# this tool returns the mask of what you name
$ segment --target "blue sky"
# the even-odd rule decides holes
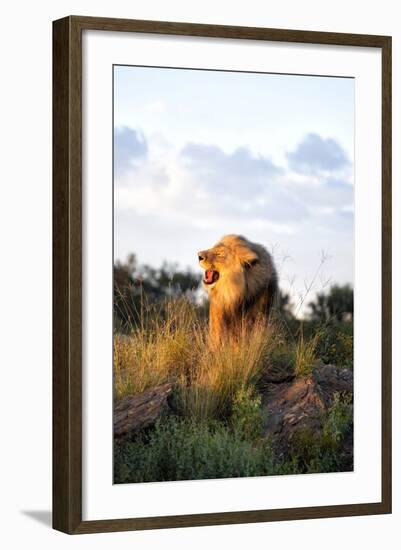
[[[196,252],[212,245],[225,233],[239,233],[266,246],[274,255],[280,275],[281,286],[291,294],[293,302],[301,314],[305,309],[305,303],[333,283],[353,283],[353,223],[354,79],[286,75],[118,66],[114,68],[114,128],[115,258],[123,260],[129,252],[136,252],[139,262],[160,265],[164,259],[198,271]]]

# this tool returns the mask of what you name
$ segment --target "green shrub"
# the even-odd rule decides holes
[[[171,417],[158,422],[154,429],[141,433],[134,439],[116,440],[114,447],[114,482],[119,483],[224,478],[345,471],[350,469],[349,463],[345,461],[342,450],[344,438],[352,428],[353,410],[351,399],[339,395],[335,396],[320,431],[302,430],[295,435],[285,456],[275,457],[271,440],[260,438],[262,423],[259,398],[246,392],[237,395],[234,404],[230,423],[215,421],[203,421]]]
[[[265,418],[261,408],[261,397],[257,395],[252,387],[247,387],[239,391],[234,398],[232,410],[231,423],[234,431],[246,440],[251,441],[257,440],[262,434]]]
[[[329,325],[319,331],[319,337],[317,343],[316,352],[319,358],[326,364],[333,364],[340,367],[353,368],[353,335],[346,332],[335,325]]]
[[[276,375],[289,375],[294,374],[298,376],[305,376],[311,373],[317,359],[317,355],[316,350],[319,337],[318,330],[310,331],[310,323],[301,322],[298,327],[296,335],[287,334],[287,338],[276,341],[276,345],[271,348],[269,355],[269,368],[272,373]]]
[[[295,370],[295,352],[293,343],[282,342],[271,349],[267,363],[267,372],[273,377],[279,378],[293,375]]]
[[[333,396],[333,400],[324,423],[322,432],[323,444],[324,448],[330,448],[335,451],[338,449],[346,433],[350,428],[353,422],[353,406],[351,396],[341,396],[338,392]]]
[[[289,458],[282,466],[281,473],[319,473],[328,472],[345,471],[348,467],[344,462],[344,458],[341,452],[341,448],[345,435],[352,429],[353,421],[353,406],[350,398],[335,394],[331,405],[324,420],[321,431],[313,431],[310,429],[301,430],[293,438],[289,451]]]
[[[202,422],[171,417],[157,424],[154,430],[147,434],[143,434],[133,441],[128,440],[116,442],[114,458],[114,479],[115,483],[224,478],[269,475],[276,472],[271,448],[267,441],[262,441],[256,445],[243,438],[241,433],[220,422]]]

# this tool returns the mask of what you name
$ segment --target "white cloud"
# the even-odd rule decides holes
[[[323,250],[334,259],[321,268],[321,273],[310,290],[310,300],[329,278],[337,282],[353,282],[353,200],[352,167],[348,167],[348,180],[342,177],[343,166],[324,174],[294,172],[288,165],[277,166],[268,159],[245,148],[228,153],[216,146],[193,145],[178,151],[161,135],[146,136],[147,154],[136,163],[135,168],[115,175],[115,197],[116,257],[123,258],[129,251],[138,253],[139,260],[157,265],[166,259],[197,270],[196,251],[211,245],[225,233],[240,233],[273,249],[276,260],[280,265],[282,286],[289,291],[296,305],[305,293],[305,282],[313,279]]]

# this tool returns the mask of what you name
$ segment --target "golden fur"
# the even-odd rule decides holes
[[[277,292],[277,274],[271,256],[262,245],[253,243],[241,236],[235,235],[224,236],[213,248],[198,252],[199,263],[205,270],[203,285],[208,293],[210,302],[209,324],[211,340],[215,343],[227,338],[238,335],[240,330],[253,325],[258,318],[267,322],[271,308]]]

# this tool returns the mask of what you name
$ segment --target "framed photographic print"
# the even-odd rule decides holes
[[[391,513],[391,37],[383,36],[97,18],[72,16],[53,22],[53,527],[69,534]]]

